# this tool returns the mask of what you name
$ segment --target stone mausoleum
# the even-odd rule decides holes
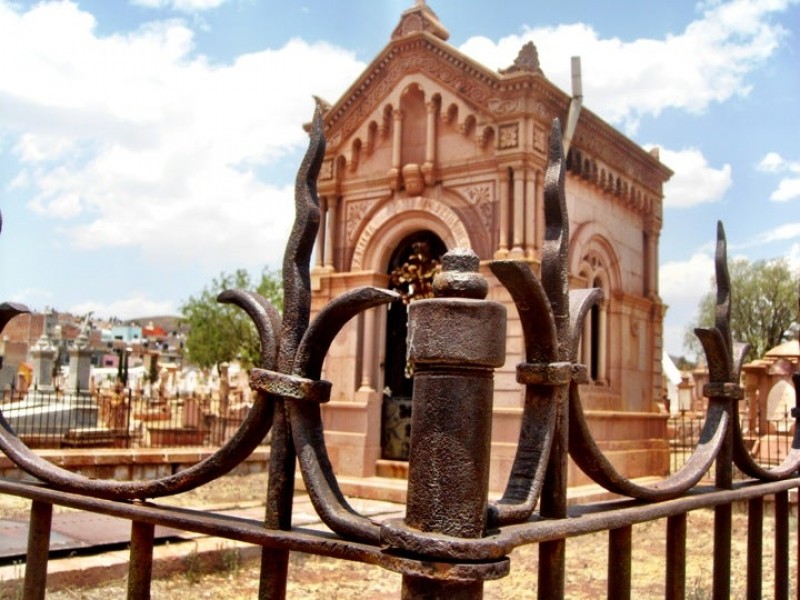
[[[491,489],[501,489],[515,454],[524,390],[515,380],[515,366],[524,360],[522,334],[515,306],[487,267],[490,260],[509,257],[527,260],[537,275],[544,232],[543,184],[552,119],[561,119],[568,149],[566,192],[570,231],[569,268],[573,288],[600,287],[605,291],[605,302],[593,311],[582,340],[581,355],[591,379],[580,390],[590,427],[608,458],[629,477],[665,474],[669,466],[665,416],[657,404],[662,398],[662,324],[665,308],[658,295],[658,249],[662,218],[662,186],[672,173],[653,152],[647,152],[581,105],[579,63],[573,60],[573,93],[561,91],[542,73],[534,44],[524,45],[513,65],[496,72],[468,58],[447,43],[449,34],[430,7],[420,1],[403,13],[387,45],[339,100],[323,109],[328,146],[318,184],[323,214],[312,273],[313,311],[350,288],[367,285],[396,288],[410,299],[423,294],[440,257],[448,248],[469,247],[477,253],[490,286],[489,298],[508,305],[507,361],[495,374]],[[335,470],[342,476],[402,475],[412,386],[405,369],[406,306],[397,303],[373,309],[349,323],[333,344],[322,375],[333,383],[331,402],[323,407],[327,444]],[[589,482],[573,467],[570,485]]]

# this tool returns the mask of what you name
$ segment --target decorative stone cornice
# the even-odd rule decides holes
[[[615,171],[647,188],[649,193],[660,194],[663,185],[674,173],[655,156],[613,128],[589,110],[584,109],[581,113],[581,117],[572,143],[575,148],[583,152],[599,157]]]

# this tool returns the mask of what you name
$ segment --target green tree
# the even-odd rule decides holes
[[[203,368],[218,367],[219,364],[237,359],[248,367],[253,365],[258,356],[260,347],[256,330],[249,317],[238,307],[217,302],[217,296],[222,292],[229,289],[253,290],[253,286],[248,272],[242,268],[231,274],[223,273],[217,278],[197,296],[192,296],[181,306],[182,320],[189,328],[186,341],[186,356],[189,362]],[[272,303],[278,310],[282,310],[283,287],[280,272],[264,269],[259,283],[254,290]]]
[[[765,352],[790,338],[798,326],[798,273],[793,273],[787,260],[783,259],[750,262],[745,259],[737,259],[730,262],[728,266],[731,286],[731,333],[733,340],[750,344],[750,359],[762,357]],[[712,289],[699,302],[697,321],[686,331],[685,345],[696,352],[702,348],[693,332],[695,327],[711,327],[714,323],[716,296],[716,287],[712,279]]]

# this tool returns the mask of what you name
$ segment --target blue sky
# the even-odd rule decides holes
[[[32,307],[127,318],[174,312],[222,271],[278,266],[291,220],[291,189],[306,139],[301,127],[313,113],[312,93],[334,102],[387,42],[401,14],[413,0],[272,1],[240,0],[97,0],[81,2],[0,2],[0,204],[4,226],[0,240],[0,300],[22,302]],[[581,55],[585,105],[645,147],[660,146],[662,160],[676,172],[667,188],[660,250],[662,299],[667,303],[666,348],[680,355],[683,331],[711,279],[716,220],[725,222],[730,254],[755,260],[786,256],[800,266],[800,0],[758,0],[554,2],[431,0],[430,5],[450,32],[452,44],[492,69],[509,66],[524,42],[535,41],[546,77],[568,91],[570,56]]]

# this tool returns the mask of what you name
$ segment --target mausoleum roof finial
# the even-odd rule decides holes
[[[443,26],[434,12],[427,4],[425,0],[415,0],[413,6],[407,10],[403,12],[400,22],[393,32],[391,37],[393,40],[424,31],[432,34],[445,41],[449,38],[449,31]]]

